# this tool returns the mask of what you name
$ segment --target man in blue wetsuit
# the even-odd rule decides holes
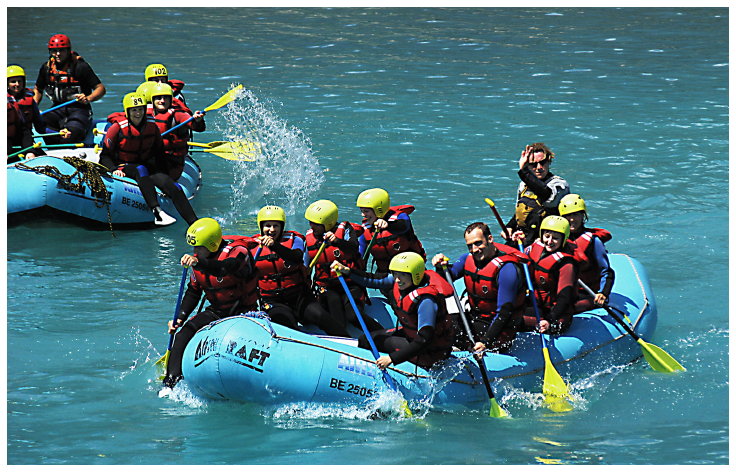
[[[377,330],[370,333],[379,351],[389,354],[377,358],[376,365],[383,370],[390,365],[409,361],[421,367],[429,368],[435,363],[450,356],[454,335],[454,327],[446,306],[446,299],[452,295],[452,286],[434,270],[425,270],[423,257],[413,252],[404,252],[393,257],[389,265],[390,275],[379,274],[375,275],[350,268],[336,261],[331,265],[332,270],[349,276],[357,284],[372,288],[393,290],[392,306],[400,324],[398,328]],[[370,348],[365,334],[359,340],[359,347]]]
[[[464,278],[470,307],[470,323],[476,343],[472,348],[477,352],[488,349],[495,352],[506,352],[511,345],[518,327],[523,323],[523,313],[525,301],[524,280],[522,265],[528,262],[528,257],[517,249],[493,242],[491,231],[485,223],[477,222],[469,225],[466,229],[464,235],[469,252],[461,256],[446,270],[447,259],[444,254],[437,254],[431,261],[441,274],[448,269],[453,280]],[[458,346],[470,345],[464,330],[458,330],[459,335],[455,338]]]

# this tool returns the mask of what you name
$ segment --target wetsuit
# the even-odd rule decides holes
[[[609,262],[607,250],[604,243],[612,238],[607,230],[582,228],[576,235],[571,235],[569,239],[575,243],[575,255],[579,262],[579,278],[592,290],[597,293],[601,293],[609,299],[615,279],[615,273]],[[597,307],[590,296],[580,287],[578,301],[575,305],[575,312],[580,313]]]
[[[542,180],[536,177],[531,170],[525,166],[517,172],[521,180],[517,193],[516,213],[509,221],[506,226],[512,229],[512,233],[517,230],[521,230],[525,233],[524,246],[530,245],[539,235],[539,229],[541,222],[546,216],[559,214],[558,207],[560,200],[570,192],[569,184],[561,177],[550,173]]]

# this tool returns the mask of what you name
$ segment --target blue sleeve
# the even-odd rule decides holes
[[[607,281],[610,276],[611,270],[609,260],[607,256],[607,251],[602,241],[598,237],[594,237],[594,256],[599,268],[601,277],[599,293],[603,291]]]
[[[418,309],[418,329],[428,326],[434,328],[435,326],[438,307],[435,301],[432,298],[426,297],[420,302]]]
[[[306,252],[304,240],[298,237],[295,237],[292,245],[292,249],[297,249],[303,251],[301,252]]]
[[[405,213],[399,213],[393,221],[389,222],[390,228],[389,228],[392,233],[397,235],[406,233],[412,228],[411,223],[409,216]],[[392,224],[398,222],[401,224]]]
[[[451,276],[453,280],[456,280],[462,276],[466,260],[470,256],[469,252],[459,257],[453,264],[450,269]]]
[[[369,278],[364,277],[356,274],[352,272],[348,275],[351,280],[362,286],[369,288],[382,289],[391,289],[394,284],[394,278],[392,274],[389,274],[385,277],[381,279]]]
[[[514,263],[506,263],[501,268],[499,272],[498,279],[499,287],[497,301],[497,307],[500,308],[506,303],[515,301],[518,292],[522,281],[519,273]]]
[[[365,251],[367,247],[367,242],[365,237],[362,233],[358,240],[358,245],[359,255],[364,256]]]

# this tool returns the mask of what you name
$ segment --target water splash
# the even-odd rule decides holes
[[[231,207],[229,213],[224,216],[225,223],[233,223],[244,214],[255,214],[260,207],[267,204],[272,204],[282,206],[288,215],[292,215],[306,206],[312,196],[321,186],[325,180],[323,171],[313,153],[310,140],[301,130],[288,124],[275,113],[270,105],[262,102],[250,90],[244,90],[220,114],[225,123],[216,126],[226,140],[239,141],[251,141],[257,143],[254,159],[250,161],[233,161],[233,171],[234,181],[232,185]]]

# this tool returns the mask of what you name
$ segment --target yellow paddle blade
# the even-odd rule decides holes
[[[231,90],[224,95],[214,103],[203,110],[206,112],[213,110],[218,109],[226,105],[234,100],[242,89],[243,89],[243,85],[241,84]]]
[[[235,142],[224,142],[223,144],[204,150],[205,152],[217,155],[217,156],[228,160],[241,161],[254,161],[260,150],[260,149],[257,143],[245,141],[239,141]]]
[[[158,378],[159,380],[163,380],[165,377],[165,372],[167,368],[170,352],[168,349],[165,354],[161,358],[156,361],[154,365],[156,366],[159,373]]]
[[[543,382],[543,393],[545,396],[545,401],[550,409],[554,411],[570,411],[572,407],[566,399],[571,399],[568,386],[556,370],[551,361],[548,348],[543,348],[543,354],[545,362],[545,368]]]
[[[499,405],[495,398],[491,398],[491,404],[489,416],[496,418],[508,417],[508,413]]]
[[[677,371],[685,371],[686,369],[670,355],[656,345],[648,343],[639,338],[637,341],[641,346],[643,355],[649,364],[655,371],[669,373]]]
[[[403,417],[407,418],[411,418],[414,416],[413,415],[408,405],[408,402],[404,399],[401,406],[402,412]]]
[[[212,148],[213,146],[212,142],[207,144],[203,143],[192,142],[188,142],[186,143],[190,146],[208,148]]]
[[[485,198],[485,201],[491,208],[495,206],[495,203],[489,198]]]

